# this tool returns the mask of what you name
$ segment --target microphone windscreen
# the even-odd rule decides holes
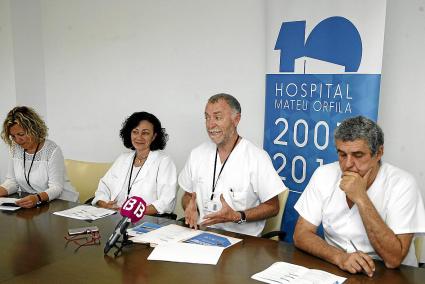
[[[132,196],[124,202],[124,203],[120,210],[121,215],[130,219],[132,223],[135,223],[142,219],[145,213],[146,209],[146,203],[141,197],[137,196]]]

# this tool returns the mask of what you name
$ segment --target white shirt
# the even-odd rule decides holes
[[[350,239],[359,250],[369,254],[372,258],[381,259],[376,253],[369,240],[356,204],[350,209],[347,204],[345,194],[339,187],[340,180],[342,174],[338,162],[318,167],[308,185],[294,207],[304,219],[316,226],[322,222],[326,241],[330,244],[348,252],[356,251],[350,243]],[[425,210],[419,190],[413,177],[408,173],[387,163],[383,162],[373,183],[367,191],[368,196],[383,220],[395,234],[418,233],[425,233]],[[403,264],[417,266],[413,241]]]
[[[234,211],[243,211],[255,207],[276,196],[286,189],[283,183],[273,167],[271,160],[267,153],[263,150],[258,148],[246,139],[241,139],[230,155],[227,161],[219,179],[216,183],[216,187],[214,193],[214,200],[220,203],[220,196],[222,193],[225,200]],[[192,150],[184,168],[180,174],[178,179],[180,187],[187,192],[191,193],[195,191],[197,195],[197,204],[200,214],[200,220],[197,222],[201,222],[205,214],[203,207],[205,203],[209,201],[212,193],[212,187],[214,168],[214,164],[216,153],[216,145],[209,141]],[[214,225],[213,227],[230,231],[257,236],[262,232],[265,224],[265,220],[240,224],[230,222]],[[216,180],[222,166],[220,159],[218,156],[216,168]]]
[[[76,202],[79,195],[69,181],[66,175],[64,163],[64,158],[61,149],[57,144],[50,140],[46,139],[42,148],[38,150],[36,154],[31,154],[25,153],[25,175],[24,174],[24,162],[23,158],[24,152],[23,148],[16,144],[12,147],[8,170],[5,181],[1,186],[7,190],[9,195],[18,192],[18,187],[24,192],[34,194],[42,192],[46,192],[50,201],[57,198],[61,199]],[[29,177],[30,187],[24,177],[28,175],[33,156],[34,160]]]
[[[109,201],[116,200],[120,208],[128,197],[128,180],[130,176],[130,167],[133,167],[130,186],[132,183],[130,196],[139,196],[144,199],[147,205],[153,205],[160,214],[173,212],[176,200],[177,178],[176,167],[170,157],[160,150],[150,152],[142,168],[133,166],[134,151],[122,154],[118,157],[105,175],[100,181],[92,203],[95,206],[98,200]]]

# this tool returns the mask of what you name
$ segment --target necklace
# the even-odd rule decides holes
[[[142,164],[137,172],[135,177],[134,178],[132,182],[131,181],[132,174],[133,170],[133,167],[135,163],[136,160],[140,161],[140,163],[148,157],[142,157],[142,159],[137,158],[137,153],[135,153],[132,164],[130,166],[130,170],[129,168],[130,173],[129,175],[128,186],[127,195],[129,196],[131,189],[133,185],[143,166],[143,164]]]
[[[147,156],[141,157],[140,158],[136,156],[135,158],[136,162],[140,164],[141,163],[145,160],[147,159],[148,155]]]

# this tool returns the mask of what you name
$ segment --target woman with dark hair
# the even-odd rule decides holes
[[[145,214],[151,215],[169,213],[173,211],[175,206],[177,177],[175,165],[169,156],[162,151],[165,148],[168,137],[164,128],[161,127],[161,123],[154,115],[147,112],[136,112],[126,119],[120,131],[120,136],[125,147],[134,151],[122,154],[118,157],[110,169],[100,181],[94,198],[92,204],[100,207],[118,210],[129,196],[139,196],[143,198],[148,205]]]
[[[24,106],[18,106],[9,111],[6,118],[3,123],[3,127],[1,135],[3,140],[9,145],[10,149],[11,157],[7,174],[6,179],[0,186],[0,196],[6,196],[20,191],[30,193],[16,202],[20,207],[30,208],[40,204],[57,198],[70,201],[77,201],[79,195],[72,186],[66,176],[64,162],[64,158],[60,147],[54,142],[47,138],[48,129],[45,123],[42,119],[32,108]]]

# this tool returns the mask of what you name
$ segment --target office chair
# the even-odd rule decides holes
[[[425,260],[425,252],[424,241],[425,237],[421,236],[417,237],[415,237],[413,241],[414,243],[415,251],[419,266],[422,267],[423,267]]]
[[[185,220],[184,216],[184,211],[181,203],[182,197],[185,191],[182,188],[178,187],[178,190],[176,196],[176,207],[175,205],[174,213],[179,217],[178,221],[180,221],[184,222]]]
[[[263,238],[283,240],[286,235],[285,231],[281,231],[281,224],[286,202],[289,192],[289,190],[286,190],[278,195],[279,203],[280,206],[279,213],[275,216],[266,220],[266,224],[263,230],[263,234],[260,236]]]
[[[81,203],[90,204],[94,197],[94,194],[97,189],[99,181],[105,174],[112,164],[110,163],[104,163],[90,162],[67,159],[65,159],[65,165],[67,173],[72,185],[74,186],[79,193],[79,200]]]

